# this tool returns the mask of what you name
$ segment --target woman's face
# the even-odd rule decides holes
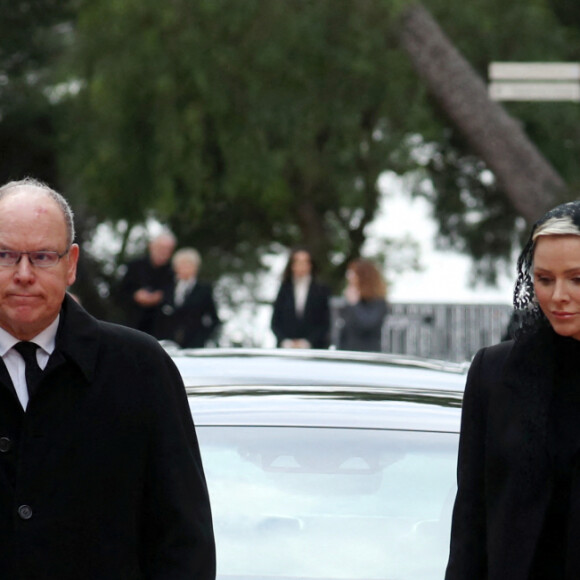
[[[553,235],[539,237],[535,243],[533,271],[535,294],[541,309],[557,334],[574,338],[580,341],[580,236],[572,235]]]
[[[307,276],[311,274],[312,267],[311,260],[309,253],[305,251],[299,251],[294,254],[292,261],[291,269],[293,278],[301,278]]]
[[[358,287],[359,283],[359,277],[357,273],[355,272],[354,268],[348,268],[346,271],[346,275],[347,283],[356,287]]]

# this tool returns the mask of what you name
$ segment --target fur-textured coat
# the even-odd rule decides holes
[[[523,580],[529,578],[536,546],[550,501],[554,477],[552,462],[555,450],[550,447],[548,432],[549,411],[555,385],[556,361],[556,335],[550,328],[516,342],[510,341],[481,350],[474,359],[468,375],[463,408],[458,470],[458,489],[453,518],[451,549],[446,580]],[[568,533],[580,538],[580,472],[577,465],[572,472]],[[580,549],[568,554],[567,578],[580,578]]]

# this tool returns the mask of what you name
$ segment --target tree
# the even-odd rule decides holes
[[[58,152],[55,107],[51,99],[51,89],[57,81],[56,58],[66,46],[72,15],[71,2],[64,0],[0,0],[0,34],[2,41],[0,48],[0,152],[0,182],[4,182],[32,175],[56,185],[58,178]]]
[[[377,177],[387,167],[403,170],[408,165],[404,146],[407,126],[402,117],[415,107],[405,84],[414,82],[409,64],[402,58],[394,35],[384,33],[392,27],[391,12],[382,1],[319,0],[315,2],[284,2],[217,0],[165,3],[100,0],[82,5],[77,34],[78,73],[86,83],[77,100],[75,127],[82,122],[85,131],[72,136],[67,174],[80,177],[75,187],[103,219],[128,220],[129,229],[152,213],[175,229],[181,243],[197,245],[218,271],[231,270],[238,261],[245,269],[256,266],[259,255],[274,242],[287,246],[300,242],[309,244],[323,265],[334,255],[338,263],[326,268],[338,280],[342,278],[341,265],[361,251],[365,226],[373,219],[378,203]]]
[[[427,191],[440,225],[440,245],[465,251],[475,258],[474,277],[494,282],[499,259],[509,259],[519,243],[517,234],[524,229],[517,217],[523,216],[529,224],[550,207],[571,195],[567,185],[575,182],[578,173],[567,160],[568,154],[561,143],[574,143],[571,138],[578,130],[576,107],[559,103],[539,108],[529,104],[507,106],[517,114],[510,116],[504,107],[489,100],[483,79],[488,65],[492,60],[533,60],[535,53],[541,54],[541,60],[565,60],[579,41],[559,27],[551,17],[549,4],[545,2],[498,4],[496,11],[487,1],[484,13],[472,3],[450,9],[448,5],[434,1],[430,3],[437,11],[439,20],[454,30],[479,70],[473,68],[450,41],[424,6],[418,2],[409,3],[402,15],[401,42],[432,97],[436,114],[449,120],[450,124],[431,144],[426,168],[433,186]],[[503,33],[511,21],[518,26],[518,44],[510,43],[510,36]],[[580,152],[575,145],[570,153],[570,162]],[[567,184],[555,167],[560,168],[567,179]],[[535,145],[535,141],[542,144],[542,151]]]
[[[481,270],[492,280],[497,257],[507,257],[517,242],[518,214],[530,218],[546,202],[535,180],[525,180],[527,170],[547,176],[550,191],[556,196],[562,185],[558,172],[571,184],[579,177],[576,112],[568,107],[544,107],[542,111],[522,104],[503,108],[483,98],[485,69],[490,60],[527,60],[537,54],[564,60],[580,45],[574,33],[557,23],[546,0],[483,1],[430,0],[429,7],[449,37],[445,38],[420,4],[404,0],[328,0],[283,2],[218,0],[155,2],[151,0],[97,0],[82,3],[73,45],[75,62],[70,79],[81,79],[82,91],[69,103],[74,111],[68,137],[67,186],[95,225],[103,221],[126,222],[125,236],[152,215],[172,226],[183,244],[195,244],[206,257],[206,274],[255,270],[265,250],[307,241],[338,286],[346,260],[360,253],[366,224],[373,218],[378,202],[377,178],[385,169],[403,173],[420,166],[430,181],[429,196],[440,220],[442,242],[475,255]],[[431,71],[421,46],[437,46],[436,37],[447,56],[438,65],[453,63],[442,82]],[[458,106],[448,88],[458,78],[469,98]],[[504,162],[518,163],[518,151],[526,151],[526,170],[513,173]],[[480,119],[501,119],[492,137],[500,147],[490,145],[491,122]],[[520,201],[528,186],[536,193],[532,204]],[[411,62],[420,67],[423,81],[416,77]],[[473,118],[470,100],[481,104]],[[510,31],[518,23],[518,43]]]
[[[566,186],[562,178],[530,140],[516,120],[509,115],[501,105],[489,99],[486,85],[448,39],[426,9],[417,2],[406,10],[402,22],[401,39],[403,47],[410,56],[416,69],[440,107],[463,136],[472,150],[485,161],[487,166],[494,174],[499,186],[505,193],[517,212],[529,222],[535,221],[561,197]]]

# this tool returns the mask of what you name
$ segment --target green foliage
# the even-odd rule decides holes
[[[182,245],[193,244],[203,252],[205,274],[214,277],[259,269],[261,254],[270,247],[310,244],[331,282],[340,283],[345,262],[358,254],[365,239],[365,226],[373,219],[378,203],[377,177],[386,169],[402,174],[419,168],[419,177],[428,177],[432,187],[415,191],[430,198],[440,225],[440,244],[475,256],[477,274],[493,281],[497,263],[510,257],[523,227],[489,172],[430,99],[398,44],[399,13],[413,4],[411,0],[173,0],[164,3],[151,0],[0,0],[2,45],[0,49],[0,175],[6,180],[30,173],[63,187],[72,195],[87,234],[101,222],[128,223],[126,234],[152,216],[173,227]],[[471,0],[424,0],[447,35],[485,80],[490,61],[580,60],[580,25],[577,0]],[[579,106],[567,103],[506,103],[509,113],[520,121],[534,143],[574,189],[580,184]],[[56,59],[68,45],[67,59]]]
[[[205,253],[213,250],[227,269],[234,257],[249,256],[276,241],[285,245],[308,242],[324,264],[331,251],[339,248],[345,259],[357,254],[364,239],[364,226],[373,218],[378,202],[377,177],[385,168],[406,169],[408,160],[400,146],[412,116],[422,116],[421,96],[406,58],[398,49],[389,3],[375,0],[330,0],[273,2],[265,0],[210,0],[171,2],[99,0],[82,5],[77,34],[77,67],[87,86],[75,101],[75,128],[67,164],[68,173],[79,177],[88,202],[105,218],[138,223],[151,213],[174,228],[182,244],[195,244]]]
[[[429,159],[427,166],[430,186],[422,193],[432,202],[434,210],[433,214],[439,223],[438,246],[443,249],[450,248],[469,254],[474,260],[473,274],[474,281],[495,284],[498,264],[511,261],[513,248],[519,246],[521,241],[518,235],[522,229],[522,221],[515,212],[505,201],[505,195],[499,190],[494,181],[493,176],[482,161],[465,153],[459,153],[461,145],[457,146],[449,141],[443,141],[437,144]]]
[[[440,133],[424,139],[432,143],[434,153],[425,165],[426,173],[433,185],[426,194],[434,206],[434,213],[440,225],[439,245],[467,253],[474,258],[473,278],[493,283],[502,263],[506,263],[521,246],[521,235],[527,228],[518,218],[513,208],[481,160],[474,156],[454,127],[449,126],[442,117]],[[508,3],[498,0],[476,0],[462,3],[445,0],[431,0],[425,2],[446,34],[483,79],[487,80],[488,65],[495,61],[547,62],[554,61],[578,62],[580,53],[580,26],[562,26],[553,11],[558,3],[564,7],[565,2],[552,3],[545,0],[514,0]],[[580,184],[580,166],[577,161],[580,156],[580,107],[575,103],[553,102],[503,103],[510,115],[518,120],[531,140],[568,183],[573,197]],[[440,112],[434,107],[433,112],[440,118]]]
[[[67,0],[0,0],[0,74],[0,179],[1,183],[29,175],[55,183],[57,179],[57,156],[58,144],[55,122],[56,107],[49,100],[47,92],[56,79],[55,60],[65,46],[68,32],[67,24],[72,17],[71,3]]]

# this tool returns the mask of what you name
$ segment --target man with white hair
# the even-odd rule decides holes
[[[154,328],[154,334],[160,338],[171,340],[184,348],[202,348],[213,337],[220,323],[213,295],[213,290],[210,284],[199,279],[198,275],[201,264],[201,257],[198,251],[193,248],[183,248],[174,253],[172,260],[172,265],[176,279],[164,290],[165,299],[158,315],[157,323]]]
[[[136,330],[94,319],[66,291],[75,280],[80,248],[74,241],[73,213],[65,199],[46,185],[29,179],[0,186],[0,545],[0,578],[8,580],[193,580],[215,580],[215,550],[209,499],[195,430],[181,377],[169,356],[154,338]]]

